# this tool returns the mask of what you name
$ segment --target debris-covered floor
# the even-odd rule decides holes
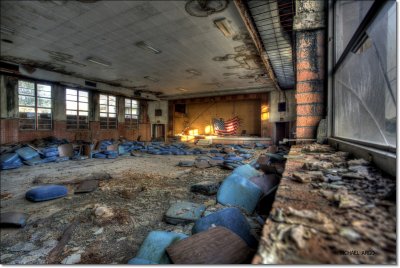
[[[260,241],[260,248],[252,263],[300,264],[396,264],[396,208],[395,179],[381,172],[364,159],[354,159],[347,153],[334,150],[328,146],[317,145],[291,146],[283,175],[270,216],[263,229],[263,237]]]
[[[147,234],[153,230],[165,230],[190,234],[193,224],[173,225],[165,223],[163,216],[172,202],[183,200],[205,204],[208,211],[214,211],[221,207],[216,201],[216,197],[203,195],[190,192],[190,186],[201,181],[221,181],[232,171],[216,166],[208,168],[186,167],[176,166],[181,160],[195,160],[199,155],[151,155],[137,152],[134,156],[123,156],[116,159],[88,159],[44,164],[33,166],[23,166],[19,169],[3,170],[1,174],[1,212],[18,211],[28,214],[26,227],[19,229],[3,228],[1,234],[1,263],[15,264],[82,263],[126,264],[129,259],[133,258]],[[33,203],[25,199],[25,192],[36,185],[59,184],[66,185],[69,190],[68,196],[50,201]],[[74,189],[79,181],[95,179],[100,181],[98,190],[90,193],[74,194]],[[248,216],[248,220],[254,234],[261,234],[262,224],[253,216]],[[253,156],[244,162],[248,162],[258,158],[266,150],[252,150]]]

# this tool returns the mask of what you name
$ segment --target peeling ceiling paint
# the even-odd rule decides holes
[[[190,94],[237,89],[247,89],[248,81],[238,78],[253,75],[256,67],[259,74],[264,72],[250,38],[235,6],[231,3],[221,12],[202,17],[195,17],[188,14],[185,9],[185,1],[90,1],[94,3],[84,3],[77,1],[1,1],[1,25],[13,29],[14,33],[2,34],[7,39],[11,40],[13,44],[2,42],[0,59],[35,68],[41,68],[90,80],[133,89],[141,89],[165,95],[176,95],[176,88],[182,87],[189,90],[179,94]],[[226,18],[235,33],[229,39],[213,24],[215,19]],[[163,52],[158,55],[133,45],[141,41],[147,41]],[[87,57],[97,57],[113,64],[109,67],[101,66],[87,61]],[[251,88],[272,86],[272,82],[255,82]],[[148,82],[147,76],[159,79],[158,83]],[[236,75],[227,76],[223,74],[232,69]],[[229,55],[226,61],[215,61],[216,58],[223,58]],[[246,60],[251,60],[253,67],[249,66]]]

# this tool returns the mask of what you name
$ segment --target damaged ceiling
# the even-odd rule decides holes
[[[91,80],[134,89],[156,92],[165,97],[221,92],[269,91],[274,89],[272,82],[265,74],[265,70],[244,24],[234,4],[225,0],[209,2],[209,6],[200,6],[201,1],[54,1],[1,1],[1,59],[30,66],[59,72]],[[216,26],[221,22],[225,33]]]
[[[293,44],[293,40],[292,36],[293,32],[293,19],[295,11],[294,0],[272,0],[266,1],[250,0],[246,2],[249,10],[253,18],[254,23],[265,49],[281,89],[292,89],[294,86]]]

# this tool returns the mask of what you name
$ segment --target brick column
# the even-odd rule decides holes
[[[297,116],[296,137],[299,139],[315,138],[319,121],[325,116],[325,90],[324,86],[325,72],[324,62],[325,48],[324,40],[325,36],[324,29],[324,1],[306,0],[296,1],[296,15],[294,21],[294,29],[296,32],[296,99],[297,106],[296,107]]]

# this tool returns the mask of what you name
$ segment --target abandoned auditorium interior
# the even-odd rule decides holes
[[[309,265],[367,265],[397,264],[396,142],[397,138],[397,3],[393,0],[181,0],[174,1],[45,0],[1,0],[0,106],[1,124],[0,261],[1,265],[78,265],[89,264],[122,265],[238,264]]]

